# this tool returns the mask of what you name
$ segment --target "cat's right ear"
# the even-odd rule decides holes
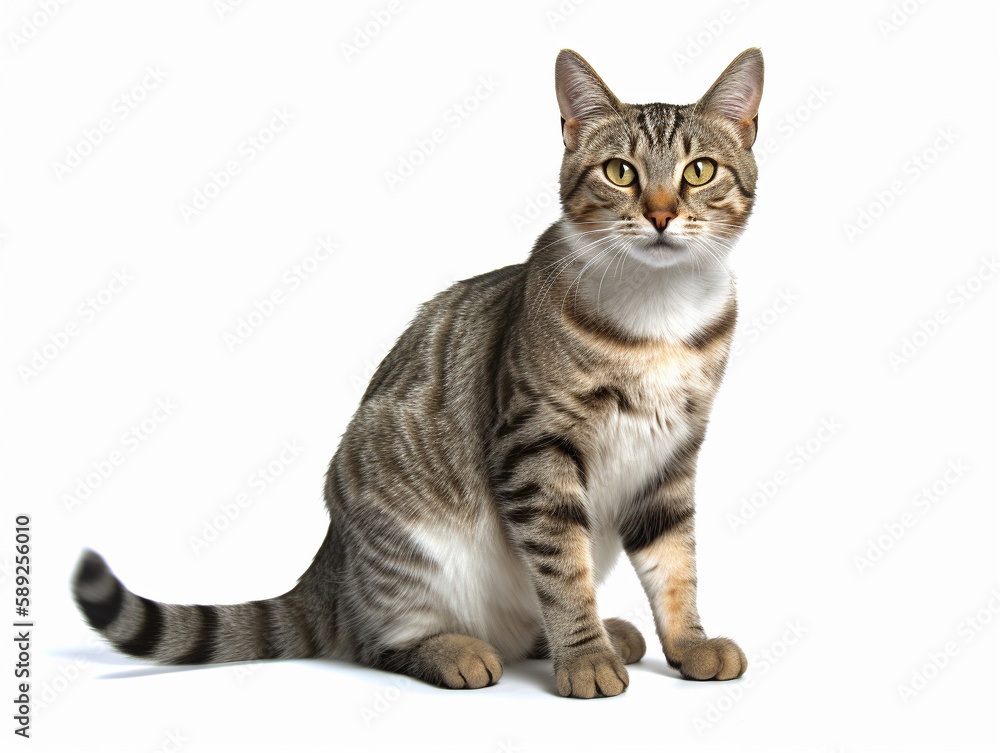
[[[620,110],[620,102],[590,65],[577,53],[568,49],[562,49],[558,55],[555,69],[556,91],[562,122],[563,141],[567,149],[571,151],[577,148],[580,125],[590,119],[616,113]]]

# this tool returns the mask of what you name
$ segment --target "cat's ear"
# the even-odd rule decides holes
[[[708,115],[722,118],[735,124],[744,148],[749,148],[756,141],[758,110],[762,94],[764,70],[763,56],[759,48],[750,48],[735,58],[696,105],[696,111]]]
[[[572,151],[578,147],[578,134],[580,125],[590,119],[620,112],[620,102],[590,65],[578,53],[564,48],[558,55],[555,69],[556,91],[562,122],[563,139],[566,148]]]

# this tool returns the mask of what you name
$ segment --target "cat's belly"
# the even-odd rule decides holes
[[[477,637],[493,645],[505,660],[516,660],[528,656],[542,630],[538,603],[526,569],[508,545],[506,535],[495,516],[483,511],[474,523],[464,526],[436,527],[427,522],[411,533],[423,551],[435,560],[440,568],[427,594],[434,610],[415,614],[406,629],[418,637],[436,632],[456,632]]]

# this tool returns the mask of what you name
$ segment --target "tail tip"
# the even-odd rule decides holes
[[[111,571],[102,557],[94,551],[88,549],[83,552],[73,576],[72,585],[74,598],[90,625],[101,632],[116,618],[122,606],[123,590],[121,584]]]
[[[96,551],[85,549],[78,562],[73,578],[74,591],[79,591],[81,587],[100,581],[105,574],[110,574],[110,570],[105,561]]]

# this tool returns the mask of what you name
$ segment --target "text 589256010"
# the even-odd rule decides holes
[[[32,622],[26,621],[30,613],[30,517],[25,515],[20,515],[15,518],[15,612],[17,619],[13,624],[17,656],[14,672],[16,683],[14,702],[15,706],[14,721],[16,734],[26,738],[30,736],[30,655]]]

